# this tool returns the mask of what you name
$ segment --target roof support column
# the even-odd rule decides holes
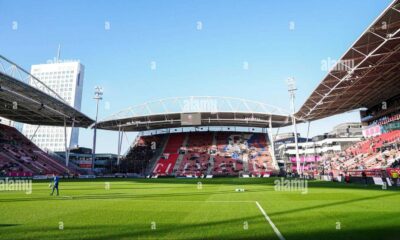
[[[292,116],[293,128],[295,144],[296,160],[296,164],[297,174],[299,174],[299,176],[301,171],[300,164],[299,150],[298,145],[298,139],[296,118],[295,118],[293,114]]]
[[[300,164],[299,153],[298,144],[297,127],[296,123],[296,119],[295,112],[296,114],[295,103],[295,93],[297,90],[296,85],[295,87],[295,82],[294,78],[289,78],[287,82],[290,99],[292,113],[291,115],[293,127],[294,136],[295,142],[296,158],[296,162],[297,174],[301,175],[300,174],[300,169],[301,171]],[[318,95],[319,93],[315,91]]]
[[[67,132],[67,125],[65,116],[64,119],[64,135],[65,151],[65,161],[67,168],[69,164],[69,152]]]
[[[268,137],[271,144],[271,150],[270,150],[272,159],[273,161],[273,165],[276,167],[274,168],[278,168],[278,166],[275,155],[275,150],[273,134],[272,127],[272,114],[269,119],[268,133]]]
[[[72,121],[71,131],[69,144],[68,149],[68,162],[67,160],[66,164],[68,168],[69,163],[70,153],[71,144],[72,140],[72,135],[74,134],[72,134],[74,130],[75,124],[75,118],[73,118]]]
[[[120,161],[120,157],[122,144],[123,132],[121,132],[121,128],[119,125],[118,132],[118,142],[117,155],[118,153],[117,160],[117,164],[119,167]]]
[[[304,172],[304,170],[306,162],[306,158],[307,154],[306,152],[308,148],[309,135],[310,125],[310,123],[312,122],[308,121],[307,133],[306,137],[306,141],[303,157],[303,161],[302,172]],[[315,147],[314,148],[315,150]]]
[[[35,130],[34,134],[31,136],[30,141],[33,141],[34,137],[36,136],[37,132],[39,129],[41,125],[38,125],[36,129]]]

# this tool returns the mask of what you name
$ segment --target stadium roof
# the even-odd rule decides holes
[[[291,123],[289,114],[282,109],[258,102],[237,98],[204,96],[206,97],[180,97],[163,99],[149,102],[121,111],[99,122],[97,125],[98,129],[117,130],[120,128],[124,131],[141,131],[157,129],[198,126],[232,126],[255,127],[268,127],[270,119],[273,127],[280,127],[289,125]],[[186,123],[182,124],[182,118],[181,114],[191,114],[196,115],[197,112],[201,115],[201,123],[194,124]]]
[[[37,125],[64,126],[64,118],[68,127],[71,126],[74,120],[76,127],[89,127],[94,121],[79,111],[72,107],[56,93],[39,80],[20,67],[16,64],[4,57],[0,55],[0,116],[18,122]],[[28,85],[29,81],[32,85]]]
[[[369,108],[378,104],[396,95],[400,94],[400,0],[397,0],[392,2],[364,32],[354,43],[349,49],[331,69],[301,108],[296,114],[296,117],[302,120],[310,121],[361,108]]]

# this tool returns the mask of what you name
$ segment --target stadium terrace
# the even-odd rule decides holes
[[[93,119],[81,111],[84,66],[78,61],[63,61],[59,59],[60,47],[56,58],[45,64],[33,65],[31,73],[6,57],[0,56],[0,239],[277,239],[282,240],[289,239],[400,239],[400,0],[394,0],[376,18],[344,53],[340,59],[323,62],[323,67],[327,72],[299,110],[295,112],[295,93],[297,89],[293,78],[289,78],[288,87],[292,109],[283,109],[261,101],[225,96],[197,96],[175,97],[153,100],[121,110],[103,119],[98,119],[100,102],[103,98],[102,87],[95,87],[96,114]],[[360,116],[360,121],[340,123],[320,135],[310,136],[310,130],[317,121],[340,114],[356,111]],[[103,149],[97,149],[97,131],[114,132],[117,137],[106,139],[108,144],[117,148],[116,153],[99,153]],[[93,148],[77,146],[79,129],[93,131]],[[297,131],[298,124],[308,127],[306,135],[300,135]],[[129,2],[107,5],[107,11],[120,5],[137,3]],[[150,16],[158,21],[158,12],[152,6]],[[121,16],[134,22],[131,11],[125,16],[123,12],[121,8]],[[178,12],[191,12],[183,8],[195,3],[186,2]],[[198,32],[204,26],[199,20],[196,25]],[[105,31],[110,31],[110,22],[105,21]],[[128,140],[127,133],[135,133],[135,138]],[[138,8],[145,13],[147,2]],[[93,4],[94,13],[100,14],[97,8],[98,4]],[[126,139],[129,145],[125,151],[123,145]],[[308,9],[299,9],[298,13],[304,14]],[[153,60],[151,70],[155,69],[157,64]],[[229,11],[229,4],[220,4]],[[28,127],[21,130],[19,124]]]

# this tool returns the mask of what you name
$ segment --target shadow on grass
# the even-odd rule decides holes
[[[64,223],[64,229],[62,232],[53,226],[24,227],[24,232],[29,233],[29,236],[39,239],[76,239],[78,235],[80,239],[95,239],[99,240],[120,239],[210,239],[277,239],[275,234],[262,215],[247,216],[242,218],[234,218],[217,221],[210,221],[190,224],[184,223],[179,223],[169,224],[161,222],[156,223],[156,230],[151,229],[151,222],[145,222],[137,224],[127,225],[120,225],[68,226],[68,221]],[[243,221],[248,221],[251,225],[256,225],[263,229],[256,232],[243,229]],[[22,237],[18,237],[14,231],[13,239],[17,240],[26,238],[26,236]],[[228,225],[232,231],[230,233],[225,230]],[[0,233],[0,236],[8,233]],[[218,231],[219,228],[224,231]]]
[[[19,226],[19,224],[0,224],[0,228],[6,227],[10,227]]]
[[[298,212],[314,210],[324,208],[336,206],[338,206],[351,203],[364,201],[371,200],[380,199],[396,195],[399,195],[396,193],[387,193],[389,194],[385,194],[374,196],[368,197],[356,198],[349,200],[342,201],[331,203],[316,205],[314,206],[301,208],[288,210],[284,211],[269,213],[270,216],[275,216]],[[399,230],[399,235],[400,233],[400,228]],[[400,221],[399,224],[400,226]]]
[[[58,230],[56,227],[52,226],[23,227],[24,233],[16,230],[22,230],[18,227],[12,232],[6,231],[0,232],[0,237],[9,237],[15,240],[31,238],[40,239],[75,239],[79,238],[84,240],[93,239],[99,240],[118,239],[187,239],[191,240],[200,239],[230,239],[234,240],[238,239],[248,239],[252,240],[261,239],[278,239],[270,226],[261,215],[256,215],[243,218],[236,218],[217,221],[210,221],[196,224],[178,223],[169,224],[158,222],[155,230],[151,230],[151,222],[147,223],[116,225],[99,225],[69,226],[67,221],[63,231]],[[354,223],[353,229],[348,227],[337,230],[332,225],[332,229],[318,229],[318,227],[302,231],[293,231],[281,232],[285,239],[290,240],[349,240],[357,239],[370,240],[388,240],[399,239],[399,226],[379,226],[372,228],[361,227],[358,223]],[[243,221],[248,221],[250,224],[250,229],[246,231],[243,230]],[[251,228],[252,224],[257,224],[260,223],[258,228]],[[225,231],[228,225],[230,229],[230,232]],[[299,223],[304,220],[299,219]],[[267,229],[265,232],[264,227]]]
[[[345,229],[337,230],[332,226],[332,230],[328,230],[324,229],[319,231],[306,231],[300,232],[282,233],[287,240],[302,240],[307,239],[314,240],[352,240],[356,239],[369,240],[390,240],[399,239],[399,230],[400,226],[391,226],[368,228],[360,228],[358,223],[354,223],[355,228],[351,229]]]

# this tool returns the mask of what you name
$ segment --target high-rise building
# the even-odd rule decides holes
[[[56,61],[55,63],[32,65],[31,70],[31,74],[37,78],[58,94],[61,97],[69,104],[76,109],[80,111],[81,107],[83,86],[84,72],[84,66],[77,61],[65,62]],[[23,134],[30,139],[43,150],[58,151],[65,151],[64,127],[39,126],[23,124]],[[79,128],[67,128],[67,146],[72,147],[78,145],[79,135]]]

